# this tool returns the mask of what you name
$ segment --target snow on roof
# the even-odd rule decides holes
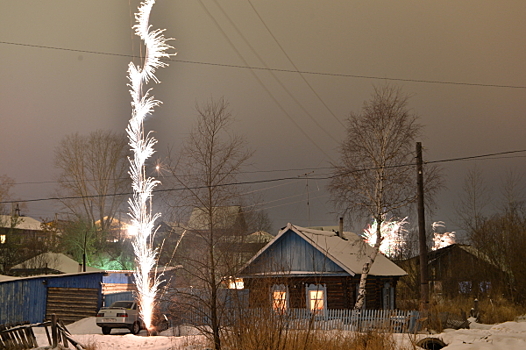
[[[352,276],[361,274],[362,269],[368,258],[373,252],[374,248],[365,243],[361,237],[351,232],[344,232],[344,238],[339,236],[334,232],[305,228],[288,223],[278,234],[277,236],[256,254],[241,270],[244,270],[248,266],[285,234],[290,230],[294,232],[335,263]],[[405,271],[379,252],[368,274],[376,276],[403,276],[408,274]]]
[[[18,279],[18,277],[2,275],[0,275],[0,282],[2,282],[14,280]]]
[[[14,228],[25,230],[42,231],[41,224],[43,223],[33,218],[24,216],[19,216],[17,219],[17,223]],[[11,221],[13,217],[9,215],[0,215],[0,227],[7,228],[11,228]]]
[[[53,269],[59,271],[63,273],[76,273],[81,272],[79,268],[79,263],[63,254],[59,253],[54,253],[48,252],[39,255],[31,259],[25,261],[19,264],[12,267],[12,269],[29,269],[48,268]],[[102,270],[97,268],[86,266],[86,272],[101,272],[105,270]]]
[[[364,242],[362,238],[356,234],[351,232],[344,232],[343,238],[332,232],[310,229],[288,224],[284,230],[290,229],[302,236],[314,246],[345,270],[352,275],[357,274],[361,274],[362,269],[368,258],[373,252],[374,248]],[[407,274],[405,271],[379,252],[372,266],[369,274],[377,276],[403,276]]]

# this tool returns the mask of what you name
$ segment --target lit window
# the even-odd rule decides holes
[[[230,278],[228,282],[228,288],[231,289],[244,289],[244,282],[242,278]]]
[[[272,289],[272,307],[276,312],[280,312],[281,313],[287,310],[288,308],[288,295],[286,286],[281,284],[282,285],[274,285]]]
[[[320,291],[309,291],[310,301],[310,310],[313,312],[319,312],[319,311],[324,309],[324,295],[323,291],[318,290]]]
[[[307,304],[310,312],[317,314],[325,312],[326,307],[325,301],[326,293],[326,287],[321,285],[316,285],[310,284],[312,285],[307,286]]]
[[[0,244],[5,244],[6,242],[6,235],[0,235]]]

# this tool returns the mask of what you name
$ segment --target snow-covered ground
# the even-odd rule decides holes
[[[99,350],[136,349],[163,350],[176,350],[180,349],[193,350],[206,348],[197,344],[203,344],[204,338],[196,333],[193,328],[184,327],[163,331],[160,336],[148,337],[143,330],[139,335],[132,335],[127,330],[113,329],[111,335],[102,335],[101,330],[95,323],[95,318],[87,318],[67,326],[68,330],[73,334],[74,339],[85,345],[96,343]],[[493,325],[471,324],[470,329],[452,330],[447,330],[440,334],[432,335],[417,334],[416,338],[433,337],[439,338],[449,345],[443,349],[452,350],[521,350],[526,349],[526,322],[507,322],[501,324]],[[409,350],[411,342],[415,340],[415,336],[411,336],[404,334],[395,334],[394,338],[401,345],[405,345]],[[44,329],[36,329],[35,331],[39,345],[43,346],[48,344]],[[179,334],[183,336],[173,336]]]
[[[97,344],[97,350],[114,350],[127,349],[131,350],[138,349],[159,350],[200,349],[196,345],[204,342],[204,337],[198,334],[194,328],[186,327],[181,327],[164,331],[158,336],[146,336],[146,332],[142,331],[137,335],[133,335],[125,329],[113,329],[110,335],[103,335],[100,327],[96,326],[96,317],[86,318],[65,327],[72,333],[72,338],[84,345]],[[34,332],[39,346],[43,348],[48,345],[47,337],[44,328],[35,328]],[[184,336],[173,336],[182,334]]]

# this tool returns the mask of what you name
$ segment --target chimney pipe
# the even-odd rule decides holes
[[[340,217],[339,220],[339,233],[338,235],[342,238],[344,238],[343,229],[343,217]]]

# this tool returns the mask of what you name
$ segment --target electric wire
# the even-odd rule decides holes
[[[400,78],[381,76],[341,73],[335,73],[311,71],[298,71],[289,69],[269,68],[244,65],[226,64],[220,63],[199,61],[195,60],[173,59],[164,59],[167,61],[177,63],[183,63],[204,65],[231,68],[257,70],[266,71],[271,70],[275,72],[298,73],[313,75],[333,77],[352,78],[380,80],[430,84],[450,85],[454,85],[478,87],[503,88],[512,89],[526,89],[526,85],[512,85],[488,83],[479,83],[456,81],[447,81],[409,78]],[[31,44],[0,41],[0,44],[27,47],[57,50],[91,54],[103,55],[130,58],[138,58],[142,59],[143,57],[135,55],[89,50],[73,49],[54,46]]]
[[[298,73],[305,83],[307,85],[317,98],[341,126],[344,126],[344,124],[334,113],[324,101],[321,97],[313,87],[299,70],[278,40],[261,16],[250,0],[247,1],[251,7],[256,14],[259,19],[278,46],[290,63]]]
[[[0,201],[0,204],[22,203],[46,201],[53,200],[64,200],[88,198],[92,198],[107,197],[129,195],[134,194],[131,192],[124,193],[120,193],[104,195],[71,196],[61,197],[51,197],[22,200],[14,200]],[[478,155],[435,160],[428,161],[424,161],[424,164],[432,164],[479,159],[504,155],[522,153],[526,152],[526,148],[522,150],[518,150],[497,152]],[[214,185],[213,187],[219,187],[236,186],[251,185],[265,183],[270,183],[288,180],[304,180],[304,173],[302,175],[260,180],[241,181]],[[369,171],[379,169],[375,167],[358,169],[350,171],[345,174],[337,174],[309,177],[310,180],[325,180],[356,172]],[[194,190],[208,188],[208,186],[196,186],[194,187],[183,187],[164,189],[157,189],[152,192],[161,192],[182,191],[186,189]],[[416,166],[416,162],[412,163],[389,166],[383,168],[389,169],[412,166]]]
[[[333,135],[326,130],[316,119],[291,92],[276,75],[272,70],[268,71],[286,93],[315,124],[315,125],[327,135],[329,139],[333,139]],[[266,68],[269,68],[264,60],[250,43],[232,20],[217,1],[218,0],[213,0],[219,8],[223,14],[228,20],[245,43],[259,60]],[[296,70],[296,68],[293,63],[292,64]],[[343,126],[341,122],[339,123]]]
[[[329,159],[332,159],[301,127],[292,117],[286,110],[270,90],[262,81],[253,70],[250,69],[250,72],[267,94],[294,125],[319,151]],[[212,20],[225,38],[229,44],[246,66],[248,66],[248,63],[226,34],[215,18],[212,15],[201,0],[199,2],[207,14]]]

